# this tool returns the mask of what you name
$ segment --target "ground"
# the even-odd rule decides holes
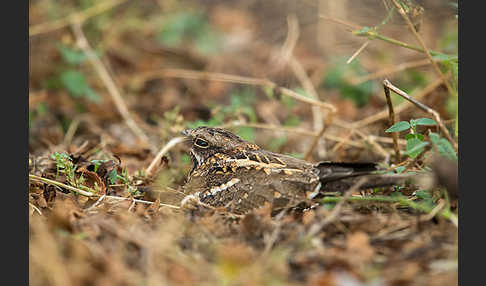
[[[61,1],[29,1],[29,231],[29,279],[31,285],[458,285],[457,150],[457,3],[440,1],[325,1]],[[239,218],[217,209],[180,210],[181,189],[192,166],[186,145],[180,142],[181,130],[203,125],[224,127],[266,149],[312,161],[372,161],[388,172],[426,175],[428,179],[415,181],[405,186],[326,194],[316,207],[273,214],[269,205]],[[424,109],[391,91],[390,97],[395,116],[391,122],[382,80],[386,80],[430,109]]]

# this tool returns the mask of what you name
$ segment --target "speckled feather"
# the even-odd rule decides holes
[[[183,188],[186,195],[190,196],[207,205],[214,207],[224,207],[230,212],[237,214],[242,214],[261,206],[266,202],[270,202],[275,210],[289,206],[294,206],[304,201],[308,201],[322,190],[344,189],[340,186],[350,187],[355,177],[371,174],[376,168],[374,163],[342,163],[322,162],[315,165],[305,161],[288,156],[264,150],[255,144],[244,140],[238,136],[224,129],[205,127],[200,127],[184,131],[183,134],[187,136],[187,142],[191,148],[191,157],[194,165]],[[338,183],[343,180],[343,184]]]

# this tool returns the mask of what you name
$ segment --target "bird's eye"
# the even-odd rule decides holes
[[[209,145],[210,144],[206,141],[201,139],[196,139],[196,140],[194,144],[199,147],[202,148],[207,148]]]

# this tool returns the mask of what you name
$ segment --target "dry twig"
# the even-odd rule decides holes
[[[159,152],[155,157],[147,168],[146,172],[146,176],[151,176],[157,164],[159,164],[162,157],[165,154],[176,145],[184,141],[184,137],[175,137],[170,140]]]
[[[89,192],[69,185],[64,184],[60,182],[41,177],[29,173],[29,179],[31,179],[49,184],[67,189],[76,193],[88,197],[102,197],[98,194],[96,194],[96,191],[86,187],[86,189],[90,190]],[[105,195],[101,195],[106,197],[104,198],[109,198],[119,200],[127,200],[141,203],[146,204],[153,204],[153,202],[130,198],[114,196]],[[160,203],[160,207],[161,206],[177,209],[180,209],[180,207],[172,205]]]
[[[72,25],[73,31],[77,39],[77,43],[80,48],[87,56],[90,63],[91,63],[112,97],[114,103],[130,130],[145,144],[149,145],[149,138],[136,123],[129,111],[128,108],[123,99],[120,92],[111,76],[103,64],[99,59],[89,44],[82,30],[81,23],[76,21]]]
[[[430,63],[428,59],[423,59],[421,60],[413,61],[399,64],[392,67],[387,68],[362,76],[350,79],[349,83],[353,85],[357,85],[367,81],[379,78],[408,69],[422,66],[429,65]]]
[[[223,82],[243,84],[266,87],[273,89],[278,93],[294,98],[294,99],[308,104],[317,106],[329,110],[334,113],[338,110],[334,105],[327,103],[318,100],[303,96],[298,93],[287,88],[281,87],[269,80],[265,79],[254,78],[228,74],[211,72],[167,68],[153,71],[143,72],[136,76],[136,81],[145,81],[161,77],[174,78],[181,78],[201,80],[210,80]]]
[[[444,125],[441,119],[439,113],[434,110],[423,104],[410,96],[398,88],[393,85],[387,80],[383,82],[385,86],[392,90],[397,94],[403,97],[424,111],[432,115],[436,121],[442,131],[457,152],[457,143],[454,141],[446,127]]]
[[[422,38],[418,33],[414,25],[403,8],[397,1],[398,0],[392,0],[393,3],[397,9],[399,13],[404,19],[406,21],[409,28],[412,32],[430,61],[433,66],[435,71],[443,81],[447,88],[451,96],[455,96],[455,93],[451,86],[446,77],[440,70],[436,62],[432,57],[431,53],[429,51],[426,47],[424,42]]]
[[[349,196],[350,197],[353,192],[357,190],[367,181],[367,177],[363,177],[355,183],[352,187],[347,190],[343,196],[341,201],[335,206],[329,216],[328,216],[323,220],[321,222],[313,224],[309,230],[306,236],[310,238],[316,235],[319,231],[327,225],[335,220],[338,216],[341,211],[343,205]]]
[[[392,102],[391,100],[389,87],[386,85],[385,81],[388,82],[388,80],[384,80],[384,91],[388,107],[389,115],[389,123],[390,127],[394,125],[395,123],[395,115]],[[401,162],[401,156],[400,151],[398,145],[398,133],[396,132],[392,132],[393,144],[396,156],[396,162],[397,164]]]
[[[384,110],[361,120],[355,122],[351,124],[352,127],[358,129],[380,120],[387,118],[388,114],[388,110]],[[429,94],[443,83],[443,78],[439,78],[429,84],[423,89],[417,93],[414,97],[417,100],[422,98]],[[394,110],[396,115],[413,105],[410,102],[406,101],[397,106]]]
[[[73,13],[55,21],[47,22],[35,25],[29,28],[29,37],[37,35],[54,31],[68,26],[75,22],[81,23],[92,17],[93,17],[111,9],[116,6],[122,4],[128,0],[115,0],[113,1],[101,1],[100,3],[79,12]]]
[[[366,48],[371,41],[370,40],[366,40],[368,41],[365,41],[359,49],[346,61],[346,65],[347,64],[351,63],[354,59],[355,58]]]

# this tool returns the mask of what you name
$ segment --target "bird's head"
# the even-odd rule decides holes
[[[187,142],[190,146],[190,151],[192,160],[195,166],[201,166],[209,158],[218,153],[226,154],[231,156],[243,150],[256,150],[260,148],[256,145],[244,140],[231,132],[224,129],[203,126],[198,128],[185,130],[181,133],[187,138]]]

